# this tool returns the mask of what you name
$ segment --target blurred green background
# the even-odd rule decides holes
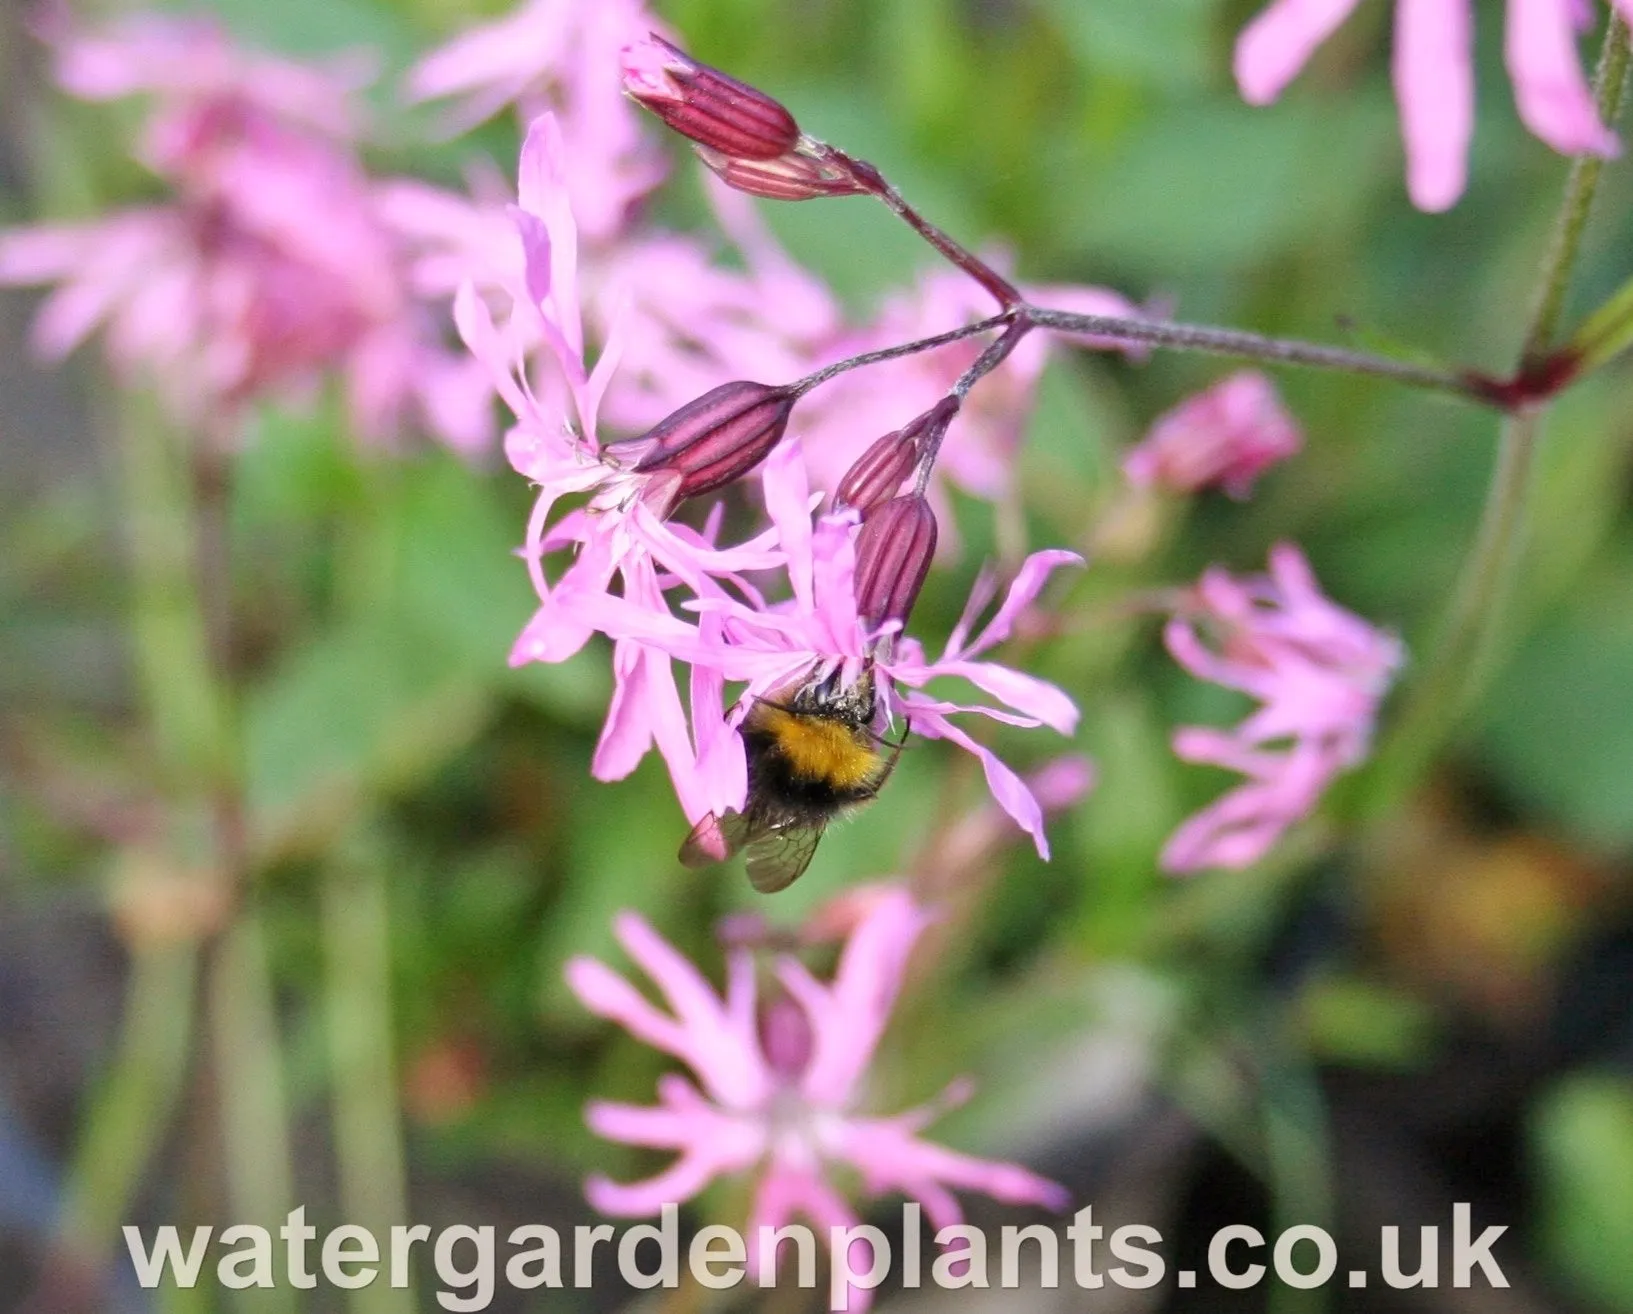
[[[0,307],[0,1298],[19,1308],[229,1308],[220,1296],[96,1291],[47,1241],[63,1210],[99,1231],[98,1201],[129,1199],[118,1221],[225,1220],[247,1182],[306,1203],[320,1224],[391,1217],[406,1174],[413,1222],[580,1221],[583,1172],[629,1177],[662,1161],[593,1139],[579,1116],[588,1095],[647,1101],[663,1060],[591,1019],[565,991],[562,962],[585,951],[622,966],[608,918],[635,907],[707,963],[715,918],[748,907],[788,923],[847,884],[936,864],[935,832],[980,804],[979,772],[938,744],[909,752],[881,805],[829,834],[808,878],[767,906],[736,873],[683,874],[673,856],[686,825],[655,760],[615,786],[591,782],[587,766],[610,686],[603,645],[558,668],[505,666],[532,595],[516,558],[530,492],[498,459],[476,470],[436,451],[360,457],[333,405],[264,412],[234,474],[232,514],[254,936],[271,991],[232,1004],[197,867],[208,808],[171,784],[188,747],[154,741],[133,666],[128,488],[144,478],[162,508],[167,474],[132,463],[130,434],[161,422],[111,390],[91,350],[56,372],[35,371],[22,340],[35,297],[6,292]],[[1451,1200],[1511,1229],[1497,1249],[1515,1286],[1497,1301],[1460,1291],[1122,1291],[1123,1309],[1633,1309],[1633,431],[1626,369],[1613,365],[1552,408],[1515,604],[1480,704],[1421,779],[1342,782],[1333,808],[1256,869],[1173,881],[1154,862],[1173,826],[1230,782],[1171,756],[1175,725],[1235,720],[1242,706],[1179,672],[1127,595],[1190,581],[1210,562],[1255,571],[1278,539],[1301,542],[1331,597],[1402,636],[1420,665],[1471,541],[1496,444],[1494,416],[1382,383],[1332,375],[1277,376],[1308,444],[1244,505],[1209,496],[1128,522],[1118,459],[1155,416],[1230,368],[1217,360],[1159,354],[1143,365],[1079,353],[1050,366],[1020,462],[1031,545],[1093,548],[1097,561],[1058,598],[1060,631],[1006,654],[1075,695],[1100,787],[1052,825],[1053,863],[1004,843],[966,870],[941,952],[921,969],[880,1057],[878,1108],[903,1108],[971,1072],[981,1093],[940,1125],[952,1145],[1023,1158],[1120,1220],[1161,1226],[1178,1267],[1223,1223],[1319,1223],[1370,1255],[1380,1224],[1448,1223]],[[808,130],[878,164],[928,216],[969,244],[1005,243],[1027,281],[1096,283],[1173,306],[1176,317],[1330,341],[1397,342],[1498,373],[1511,367],[1567,164],[1520,129],[1501,68],[1497,9],[1480,7],[1480,116],[1467,195],[1444,217],[1409,208],[1387,75],[1388,7],[1363,5],[1275,108],[1245,108],[1228,78],[1231,39],[1256,6],[1231,0],[680,0],[658,7],[698,55],[780,95]],[[394,106],[391,74],[495,5],[445,0],[222,0],[208,7],[245,40],[301,56],[362,44],[383,51],[381,169],[456,185],[473,157],[513,170],[519,136],[507,117],[451,143],[425,144],[428,113]],[[12,10],[4,16],[0,219],[88,214],[149,186],[108,128],[121,111],[63,101]],[[933,257],[876,205],[818,201],[764,209],[785,246],[863,315]],[[1631,272],[1633,171],[1608,168],[1570,305],[1579,318]],[[966,554],[933,577],[913,625],[932,644],[946,633],[995,534],[987,508],[959,503]],[[193,1053],[180,1084],[118,1057],[144,1015],[150,1044]],[[695,170],[680,153],[658,216],[681,226],[700,218]],[[1061,748],[1039,733],[997,737],[1016,765],[1040,765]],[[236,1166],[216,1148],[236,1116],[267,1131]],[[608,1308],[622,1300],[614,1285],[548,1294],[551,1308]],[[248,1292],[230,1308],[340,1308]],[[400,1294],[370,1290],[347,1306],[406,1309]],[[730,1193],[715,1193],[691,1218],[730,1217]],[[1070,1288],[1030,1308],[1082,1308]],[[197,695],[176,671],[177,717]],[[223,1081],[267,1097],[222,1100]],[[502,1290],[497,1308],[543,1308]]]

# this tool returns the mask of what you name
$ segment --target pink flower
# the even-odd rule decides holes
[[[1464,190],[1468,146],[1474,124],[1473,32],[1470,0],[1396,0],[1393,72],[1407,156],[1409,195],[1420,210],[1439,211],[1449,208]],[[1505,36],[1506,61],[1520,116],[1532,133],[1561,153],[1614,155],[1618,140],[1600,121],[1575,48],[1577,34],[1593,25],[1593,6],[1585,0],[1508,0]],[[1253,105],[1272,102],[1318,47],[1348,16],[1356,0],[1275,0],[1242,31],[1235,50],[1235,73],[1243,96]],[[1626,20],[1633,21],[1633,0],[1611,0]]]
[[[622,338],[621,367],[609,390],[605,412],[610,423],[639,432],[687,402],[724,382],[740,378],[791,380],[811,371],[839,333],[842,319],[835,299],[822,282],[793,262],[776,244],[750,202],[710,180],[707,193],[717,218],[741,257],[739,268],[722,264],[697,238],[666,232],[631,233],[627,240],[598,253],[587,278],[587,315],[604,334],[617,314]]]
[[[585,1110],[590,1129],[609,1139],[678,1152],[672,1166],[646,1181],[622,1185],[596,1175],[586,1182],[587,1199],[601,1212],[615,1216],[649,1216],[692,1197],[718,1176],[754,1173],[757,1181],[748,1231],[750,1272],[755,1272],[760,1228],[779,1228],[800,1214],[823,1227],[856,1225],[859,1216],[829,1176],[836,1164],[858,1172],[869,1195],[898,1191],[919,1201],[937,1230],[963,1221],[954,1189],[978,1190],[1004,1202],[1064,1209],[1070,1200],[1064,1188],[1015,1165],[979,1159],[933,1144],[918,1135],[940,1110],[931,1105],[887,1118],[859,1113],[864,1079],[895,1002],[912,946],[931,918],[901,890],[885,890],[870,897],[849,936],[831,982],[818,981],[793,955],[778,955],[774,970],[779,989],[767,999],[757,995],[753,956],[742,948],[729,952],[724,997],[638,915],[624,912],[614,923],[619,942],[659,988],[669,1011],[654,1006],[622,977],[595,959],[576,957],[566,967],[567,982],[586,1008],[686,1064],[696,1082],[674,1073],[659,1079],[657,1107],[593,1102]],[[851,1308],[866,1309],[871,1293],[853,1288]]]
[[[1405,655],[1399,641],[1323,597],[1301,551],[1283,543],[1270,551],[1270,575],[1237,580],[1216,567],[1205,573],[1184,610],[1168,623],[1163,637],[1172,656],[1195,677],[1252,695],[1263,705],[1232,731],[1187,726],[1174,734],[1174,749],[1182,759],[1241,772],[1247,780],[1179,827],[1163,849],[1162,866],[1171,871],[1186,872],[1208,867],[1240,868],[1259,860],[1290,825],[1310,813],[1333,776],[1365,759],[1377,708]]]
[[[1257,371],[1243,370],[1229,376],[1159,417],[1143,441],[1126,455],[1122,468],[1132,483],[1144,487],[1156,486],[1179,492],[1192,492],[1218,484],[1233,498],[1245,499],[1262,470],[1299,451],[1303,438],[1293,418],[1285,410],[1270,379]]]
[[[564,178],[580,227],[591,241],[606,241],[626,226],[630,208],[663,179],[666,171],[663,155],[643,132],[640,113],[623,95],[620,49],[661,26],[638,0],[529,0],[508,16],[473,28],[421,60],[408,74],[409,95],[415,100],[463,97],[450,127],[461,132],[515,102],[527,123],[546,112],[556,113],[565,145]]]
[[[1047,551],[1028,556],[992,618],[975,634],[974,622],[994,596],[990,576],[979,583],[940,656],[931,660],[914,637],[872,632],[859,614],[855,588],[857,528],[854,512],[811,519],[813,504],[798,444],[784,443],[762,466],[761,483],[772,529],[763,541],[776,546],[790,596],[770,601],[758,590],[719,571],[686,580],[695,597],[683,607],[695,617],[601,590],[574,595],[569,605],[578,624],[692,665],[694,686],[704,671],[713,685],[742,680],[746,685],[727,723],[734,726],[756,697],[766,697],[796,680],[823,678],[837,670],[851,684],[871,662],[890,716],[906,717],[916,735],[949,740],[978,757],[994,799],[1048,857],[1042,808],[1024,780],[950,718],[973,713],[1007,724],[1073,733],[1078,713],[1069,696],[1052,684],[981,658],[1009,637],[1057,566],[1082,562],[1073,552]],[[955,703],[924,692],[926,684],[945,678],[964,679],[993,702]],[[698,762],[691,753],[664,754],[679,793],[696,777]],[[694,730],[713,741],[719,734],[724,712],[693,703]],[[741,741],[732,735],[716,766],[743,781]],[[719,798],[728,792],[724,778],[710,793]],[[725,806],[740,808],[742,788]],[[718,805],[687,815],[694,822]]]
[[[48,358],[62,357],[105,324],[111,362],[120,373],[151,372],[185,418],[216,425],[239,404],[268,393],[311,388],[332,367],[343,372],[354,423],[366,437],[389,437],[413,414],[456,448],[471,449],[487,438],[490,390],[477,363],[441,347],[434,320],[405,287],[399,250],[375,210],[376,194],[351,154],[345,105],[351,82],[282,61],[237,53],[208,25],[149,18],[101,38],[67,41],[59,51],[59,75],[72,91],[98,97],[148,90],[154,99],[142,154],[172,189],[168,203],[124,210],[83,224],[39,226],[0,232],[0,283],[58,283],[33,326],[36,348]]]

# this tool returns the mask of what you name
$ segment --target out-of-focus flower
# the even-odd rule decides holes
[[[1473,24],[1471,0],[1396,0],[1393,73],[1407,157],[1407,187],[1414,204],[1426,211],[1447,210],[1464,191],[1468,148],[1474,125]],[[1596,8],[1587,0],[1507,0],[1504,53],[1520,116],[1532,133],[1561,153],[1611,155],[1619,148],[1616,137],[1600,121],[1575,48],[1577,35],[1593,25]],[[1313,52],[1348,16],[1357,0],[1275,0],[1242,31],[1235,50],[1235,73],[1243,96],[1254,105],[1272,102],[1305,64]],[[1633,22],[1633,0],[1611,0],[1623,18]]]
[[[1168,650],[1185,669],[1198,678],[1249,694],[1263,705],[1232,731],[1187,726],[1175,732],[1174,749],[1182,759],[1241,772],[1248,779],[1179,827],[1164,848],[1162,866],[1183,873],[1209,867],[1241,868],[1261,858],[1289,826],[1311,812],[1333,776],[1365,759],[1378,706],[1405,654],[1398,640],[1323,597],[1302,552],[1283,543],[1271,549],[1269,575],[1236,579],[1218,567],[1208,570],[1163,633]]]
[[[58,75],[70,91],[98,98],[145,91],[153,102],[140,155],[171,187],[172,199],[81,224],[36,226],[0,232],[0,284],[57,283],[33,327],[36,346],[47,357],[62,357],[105,324],[111,362],[120,372],[149,371],[187,419],[216,422],[249,398],[280,390],[310,388],[328,368],[343,373],[354,423],[365,437],[389,437],[414,415],[437,436],[464,450],[481,445],[488,435],[490,390],[477,362],[440,346],[432,313],[416,302],[405,283],[399,248],[376,212],[376,193],[352,155],[347,100],[355,78],[237,52],[208,24],[152,18],[129,23],[102,37],[65,40],[58,51]]]
[[[1233,498],[1245,499],[1262,470],[1299,451],[1302,445],[1301,431],[1281,403],[1272,382],[1258,371],[1245,370],[1233,374],[1159,417],[1142,442],[1128,453],[1122,468],[1131,482],[1143,487],[1158,487],[1186,493],[1217,485]]]
[[[590,241],[604,242],[626,227],[631,206],[663,180],[666,170],[662,153],[641,131],[640,117],[623,96],[619,51],[661,26],[640,0],[529,0],[508,16],[470,29],[420,61],[408,74],[408,92],[415,101],[461,97],[450,127],[460,132],[514,103],[525,123],[549,111],[557,116],[566,147],[563,176],[580,229]]]
[[[698,738],[713,741],[754,702],[798,680],[825,678],[837,671],[844,685],[857,680],[869,663],[881,681],[881,697],[890,714],[908,718],[916,735],[950,740],[979,758],[993,797],[1047,856],[1042,809],[1024,780],[949,718],[971,712],[1003,723],[1031,727],[1047,725],[1065,735],[1076,729],[1077,709],[1068,696],[1053,684],[983,659],[983,654],[1007,638],[1057,566],[1082,562],[1071,552],[1044,550],[1027,558],[990,621],[976,634],[971,629],[994,595],[993,582],[983,577],[939,658],[930,659],[916,639],[894,633],[895,620],[871,629],[860,612],[855,588],[857,531],[854,511],[812,519],[813,500],[798,445],[784,442],[765,463],[759,476],[772,528],[765,541],[774,546],[788,581],[789,598],[772,602],[742,580],[697,572],[686,582],[695,593],[683,617],[668,606],[599,590],[573,596],[570,609],[576,623],[691,665],[694,696],[702,675],[717,689],[726,681],[747,682],[729,723],[720,708],[692,702],[693,728]],[[930,696],[923,687],[942,677],[961,678],[989,696],[998,705],[957,703]],[[683,805],[700,763],[688,751],[673,758],[660,742]],[[717,769],[743,782],[742,742],[732,733],[717,760]],[[627,715],[643,715],[633,697],[622,704]],[[743,785],[724,805],[740,809]],[[712,792],[717,799],[727,792],[724,774]],[[687,816],[694,822],[717,805]]]
[[[594,1176],[585,1185],[591,1205],[610,1216],[645,1216],[690,1198],[719,1176],[754,1173],[757,1181],[748,1232],[751,1239],[802,1214],[823,1228],[857,1225],[856,1210],[830,1179],[835,1165],[856,1171],[870,1195],[898,1191],[920,1202],[937,1230],[963,1221],[954,1189],[978,1190],[1004,1202],[1063,1209],[1070,1201],[1065,1189],[1017,1165],[974,1158],[931,1143],[918,1135],[940,1110],[934,1105],[886,1118],[860,1113],[863,1082],[893,1007],[911,949],[931,917],[898,888],[873,891],[850,932],[831,983],[818,980],[791,954],[776,958],[778,991],[766,1000],[756,990],[754,960],[746,949],[729,952],[724,997],[638,915],[625,912],[614,923],[620,944],[661,990],[668,1012],[650,1003],[627,980],[593,958],[574,958],[566,968],[567,982],[587,1009],[624,1027],[633,1037],[685,1062],[696,1082],[674,1073],[659,1080],[657,1107],[596,1102],[586,1108],[586,1121],[599,1135],[630,1144],[677,1151],[677,1161],[653,1178],[627,1185]],[[865,1309],[871,1293],[853,1288],[851,1309]],[[758,1264],[758,1246],[751,1243],[749,1263]]]

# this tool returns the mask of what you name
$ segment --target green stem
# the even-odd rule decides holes
[[[1503,421],[1496,461],[1477,533],[1430,656],[1375,763],[1373,803],[1389,798],[1418,778],[1456,728],[1488,676],[1522,551],[1546,408],[1545,402],[1525,407]],[[1553,344],[1602,169],[1599,157],[1581,156],[1573,160],[1552,236],[1542,263],[1535,303],[1523,336],[1518,373],[1546,357]],[[1619,16],[1611,16],[1595,73],[1595,98],[1603,121],[1613,126],[1621,109],[1629,59],[1628,29]]]
[[[1543,273],[1521,351],[1522,367],[1545,357],[1557,336],[1571,279],[1604,162],[1599,155],[1581,155],[1573,160],[1563,201],[1543,264]],[[1630,52],[1628,27],[1619,13],[1612,10],[1594,77],[1596,104],[1602,121],[1613,126],[1622,109]]]
[[[251,866],[243,790],[241,702],[235,655],[230,525],[232,433],[222,430],[205,434],[191,452],[191,475],[196,507],[192,576],[203,621],[203,637],[220,707],[219,739],[210,775],[200,782],[211,815],[216,873],[237,913],[210,950],[207,983],[211,997],[212,1050],[227,1200],[233,1219],[275,1229],[292,1209],[295,1195],[283,1053],[267,946],[261,916],[247,897]],[[239,1307],[293,1314],[298,1305],[291,1289],[279,1285],[271,1291],[237,1297]]]
[[[1273,1048],[1260,1073],[1260,1106],[1267,1186],[1270,1192],[1272,1233],[1276,1236],[1297,1225],[1314,1225],[1334,1233],[1334,1198],[1326,1103],[1306,1055],[1285,1037],[1277,1036],[1270,1042]],[[1329,1307],[1331,1281],[1318,1288],[1301,1290],[1278,1281],[1270,1283],[1267,1307],[1271,1314],[1309,1314]],[[1295,1257],[1295,1263],[1310,1264],[1310,1250],[1305,1246]]]
[[[232,1220],[277,1229],[293,1206],[294,1188],[282,1052],[264,930],[259,913],[246,910],[213,946],[210,976],[212,1040],[223,1145],[223,1166]],[[297,1307],[292,1289],[281,1284],[256,1296],[254,1309],[294,1313]]]
[[[325,952],[324,988],[332,1082],[332,1122],[342,1216],[381,1235],[407,1220],[407,1185],[392,1031],[388,897],[385,865],[372,840],[362,839],[334,856],[321,884],[321,913]],[[355,1314],[388,1314],[401,1308],[401,1296],[378,1283],[351,1293],[348,1301]]]
[[[68,1253],[99,1268],[120,1234],[118,1229],[128,1218],[128,1206],[169,1122],[186,1072],[195,1006],[196,946],[189,942],[138,948],[130,965],[118,1052],[86,1118],[70,1169],[59,1231]]]
[[[165,859],[183,867],[204,862],[208,826],[185,782],[214,775],[225,716],[210,670],[209,645],[195,581],[193,551],[195,523],[184,445],[145,399],[132,395],[117,421],[126,535],[129,553],[134,673],[153,758],[155,782],[171,804],[172,848]],[[120,1034],[112,1065],[79,1130],[60,1229],[64,1250],[96,1268],[104,1263],[148,1163],[163,1139],[190,1059],[199,954],[189,928],[181,928],[175,941],[152,940],[133,944]]]

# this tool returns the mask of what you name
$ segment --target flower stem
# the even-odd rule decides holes
[[[1488,677],[1495,641],[1501,631],[1522,550],[1547,401],[1545,397],[1517,408],[1502,424],[1496,460],[1476,536],[1430,656],[1378,757],[1373,774],[1379,785],[1372,799],[1388,799],[1418,776],[1456,728]],[[1537,295],[1522,340],[1517,378],[1544,361],[1553,345],[1602,167],[1600,158],[1580,155],[1573,161],[1539,278]],[[1607,27],[1595,75],[1595,97],[1602,119],[1613,127],[1622,106],[1629,59],[1628,28],[1614,13]]]
[[[825,366],[789,385],[800,396],[839,375],[858,368],[915,354],[967,339],[1003,326],[1013,319],[1012,311],[1000,314],[933,336],[859,354]]]
[[[1022,304],[1023,298],[1019,290],[983,261],[917,212],[875,166],[832,148],[825,148],[841,162],[846,171],[870,193],[878,198],[946,259],[985,288],[1006,309]]]
[[[294,1203],[288,1111],[276,1009],[262,918],[255,911],[242,912],[212,947],[209,982],[215,1083],[220,1105],[223,1168],[232,1219],[274,1229],[284,1220]],[[261,1297],[257,1308],[293,1314],[297,1307],[292,1289],[281,1284]]]
[[[193,1027],[197,951],[191,942],[142,946],[134,952],[129,970],[118,1050],[108,1075],[83,1123],[69,1174],[59,1232],[67,1254],[94,1269],[100,1269],[129,1214],[128,1206],[169,1122],[186,1071]]]
[[[1543,358],[1553,345],[1563,313],[1567,292],[1604,161],[1599,155],[1581,155],[1573,160],[1563,201],[1542,267],[1543,272],[1521,351],[1521,366],[1531,365]],[[1630,52],[1628,27],[1618,11],[1612,10],[1594,77],[1595,98],[1601,120],[1613,126],[1622,108]]]
[[[1452,394],[1468,401],[1505,409],[1507,405],[1498,383],[1474,372],[1449,370],[1324,344],[1270,337],[1246,331],[1169,322],[1092,315],[1024,305],[1021,315],[1040,328],[1120,342],[1262,361],[1266,363],[1327,369],[1388,379],[1405,385]]]
[[[378,1236],[407,1221],[407,1187],[392,1035],[388,896],[384,864],[371,839],[358,839],[333,857],[321,883],[321,910],[325,955],[324,986],[332,1086],[332,1120],[341,1213],[349,1221],[366,1226]],[[355,1314],[388,1314],[401,1308],[401,1298],[379,1284],[352,1292],[348,1303]]]
[[[193,571],[194,506],[186,473],[185,445],[144,398],[132,395],[116,420],[130,578],[130,620],[137,691],[155,768],[155,786],[166,796],[173,827],[171,861],[183,866],[198,856],[183,849],[190,832],[199,828],[191,807],[198,800],[185,783],[214,773],[224,713],[209,673],[208,642]],[[59,1231],[64,1252],[96,1270],[103,1266],[150,1160],[162,1141],[189,1064],[197,998],[199,947],[186,928],[171,941],[155,937],[133,943],[119,1038],[110,1069],[79,1128]]]

